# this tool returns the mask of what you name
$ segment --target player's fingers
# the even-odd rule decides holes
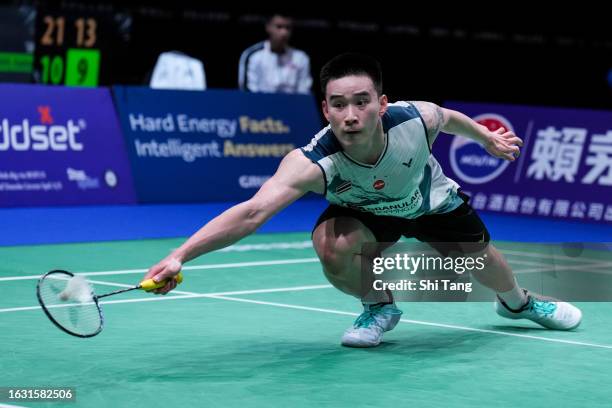
[[[159,273],[163,268],[160,264],[157,264],[155,265],[149,269],[144,278],[145,280],[151,278]]]
[[[157,274],[153,277],[154,281],[158,283],[163,281],[166,280],[170,280],[179,272],[177,272],[171,267],[167,265],[165,265],[163,269]]]
[[[181,271],[182,265],[180,262],[175,259],[171,259],[165,262],[163,267],[161,271],[156,275],[152,278],[157,282],[160,282],[164,280],[173,278]]]
[[[154,293],[157,294],[165,295],[168,291],[167,292],[166,287],[169,285],[167,284],[155,290]]]
[[[169,284],[169,287],[168,292],[175,289],[177,285],[177,284],[176,280],[172,279]]]
[[[164,288],[164,289],[168,289],[166,290],[168,291],[172,290],[177,287],[176,280],[172,279],[170,279]]]
[[[503,127],[498,128],[495,132],[495,133],[501,134],[504,134],[506,131],[507,130]]]
[[[520,152],[520,150],[519,146],[515,145],[507,145],[506,150],[506,152],[508,152],[512,154],[516,154]]]
[[[175,282],[172,278],[162,289],[162,294],[165,295],[175,288],[176,286]]]
[[[172,278],[170,278],[164,286],[156,290],[156,293],[164,295],[166,294],[175,288],[176,288],[177,284],[176,280]]]
[[[157,283],[163,282],[165,280],[169,281],[170,279],[166,276],[169,274],[166,267],[163,270],[152,277],[153,281]],[[168,282],[167,281],[165,285],[154,290],[153,289],[153,293],[158,294],[163,294],[163,289],[167,286]]]
[[[516,136],[517,135],[513,132],[508,132],[503,135],[503,136],[506,142],[509,143],[521,145],[523,144],[523,140]]]

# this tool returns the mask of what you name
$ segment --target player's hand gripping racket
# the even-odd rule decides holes
[[[37,294],[38,300],[44,312],[55,325],[68,334],[83,338],[95,336],[102,331],[104,320],[102,309],[98,301],[102,298],[139,289],[150,291],[165,286],[167,280],[157,283],[150,279],[145,280],[136,286],[100,295],[95,294],[92,287],[83,276],[77,275],[67,271],[59,270],[52,270],[40,278],[37,285]],[[179,283],[183,282],[183,277],[181,272],[173,278]]]

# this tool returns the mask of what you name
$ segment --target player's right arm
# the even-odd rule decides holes
[[[430,102],[417,101],[413,103],[419,111],[426,125],[430,147],[440,132],[459,135],[469,138],[481,144],[492,156],[501,158],[510,161],[515,161],[524,142],[512,131],[504,128],[500,128],[495,131],[490,131],[487,127],[476,122],[474,120],[462,113],[454,110],[443,108]]]
[[[325,188],[323,175],[320,169],[302,154],[301,150],[297,149],[289,153],[281,162],[274,176],[265,182],[256,194],[250,199],[234,206],[219,215],[206,224],[171,254],[150,269],[144,279],[152,278],[158,282],[176,275],[182,269],[182,264],[204,254],[230,245],[254,232],[263,224],[275,214],[308,192],[323,193]],[[155,292],[165,294],[176,286],[172,279],[165,287]]]

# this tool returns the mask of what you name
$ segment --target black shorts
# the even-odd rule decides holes
[[[424,215],[414,219],[409,219],[387,216],[377,216],[373,214],[332,204],[320,215],[313,230],[324,221],[338,217],[350,217],[359,220],[372,232],[378,242],[397,242],[403,236],[416,239],[423,242],[482,242],[487,243],[491,240],[488,230],[478,215],[469,204],[467,195],[459,194],[464,200],[463,204],[451,212],[440,214]]]

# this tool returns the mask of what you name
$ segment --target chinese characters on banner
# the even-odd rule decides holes
[[[492,157],[477,142],[458,136],[439,135],[433,147],[433,152],[447,175],[459,183],[464,191],[472,197],[471,204],[475,209],[502,213],[543,216],[563,219],[584,220],[612,223],[612,112],[451,102],[444,107],[459,110],[493,131],[501,127],[512,130],[525,142],[519,158],[513,163]]]

